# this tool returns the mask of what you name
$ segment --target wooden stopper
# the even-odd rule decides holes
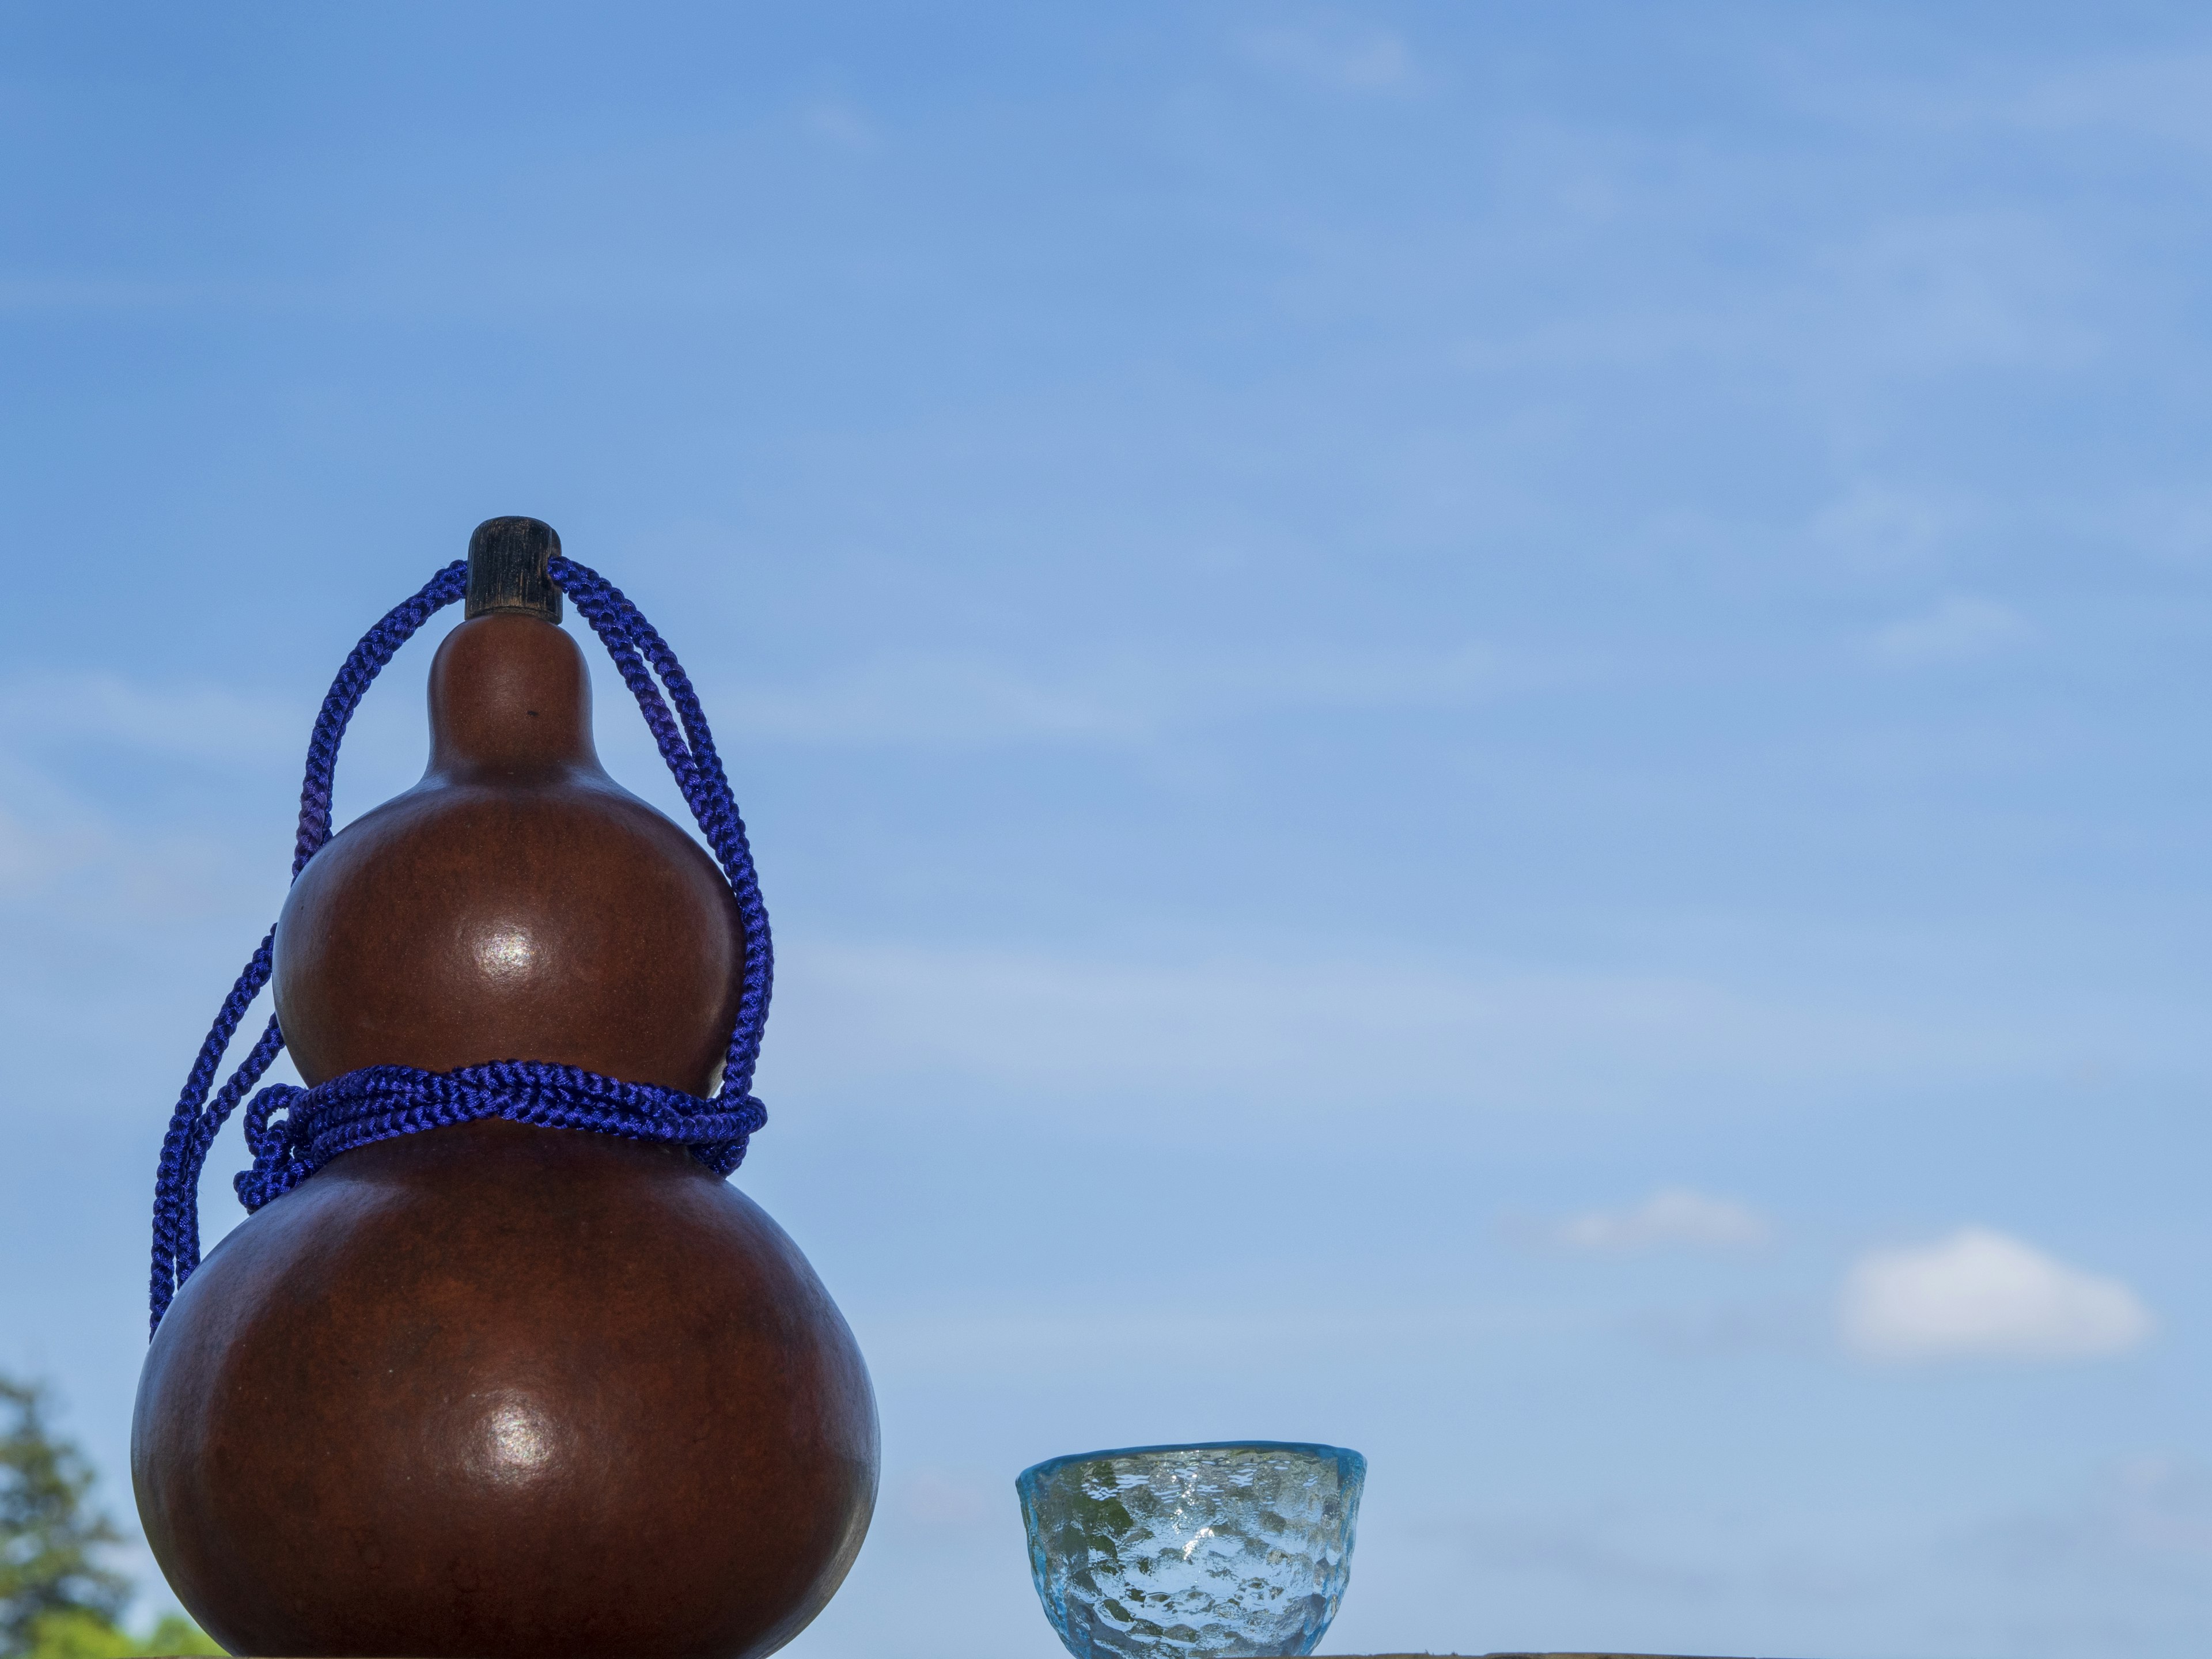
[[[550,525],[533,518],[506,515],[484,520],[471,534],[467,557],[466,618],[501,612],[523,613],[556,624],[562,616],[562,595],[547,572],[550,558],[562,551],[559,535]]]

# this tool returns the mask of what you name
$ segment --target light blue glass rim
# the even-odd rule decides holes
[[[1235,1440],[1218,1442],[1135,1446],[1058,1455],[1031,1466],[1016,1478],[1017,1490],[1024,1498],[1055,1474],[1071,1465],[1174,1454],[1246,1451],[1291,1452],[1308,1456],[1317,1462],[1336,1462],[1351,1484],[1363,1485],[1368,1465],[1364,1455],[1356,1450],[1323,1443],[1257,1440]]]

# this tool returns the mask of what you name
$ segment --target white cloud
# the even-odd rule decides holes
[[[1680,1188],[1658,1190],[1638,1206],[1622,1211],[1586,1212],[1563,1222],[1553,1233],[1555,1242],[1566,1249],[1591,1253],[1630,1253],[1673,1246],[1722,1250],[1755,1248],[1769,1241],[1772,1230],[1765,1218],[1742,1205]]]
[[[1875,654],[1895,662],[1918,664],[1973,660],[2033,639],[2035,629],[2019,613],[1998,602],[1970,596],[1953,596],[1919,613],[1900,618],[1875,631],[1869,642]]]
[[[2125,1283],[2068,1266],[2023,1242],[1989,1229],[1968,1225],[1931,1244],[1873,1250],[1856,1262],[1845,1279],[1839,1306],[1840,1333],[1848,1349],[1868,1359],[1897,1362],[1978,1357],[2027,1360],[2084,1358],[2118,1354],[2139,1346],[2153,1330],[2153,1316]]]

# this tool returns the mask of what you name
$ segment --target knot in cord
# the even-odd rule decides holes
[[[766,1121],[761,1103],[749,1098],[734,1106],[651,1085],[623,1082],[568,1066],[538,1061],[501,1061],[467,1066],[441,1074],[397,1065],[372,1066],[341,1075],[311,1090],[280,1084],[262,1089],[247,1104],[243,1126],[255,1162],[233,1181],[240,1202],[250,1213],[288,1192],[344,1151],[420,1130],[495,1117],[543,1127],[588,1130],[685,1148],[717,1176],[727,1176],[742,1163],[749,1136]]]
[[[621,591],[584,564],[556,555],[547,571],[599,635],[633,696],[734,894],[744,933],[744,969],[721,1090],[710,1099],[534,1060],[501,1060],[436,1074],[392,1064],[360,1068],[308,1090],[279,1084],[264,1089],[246,1105],[246,1130],[254,1164],[234,1179],[236,1193],[250,1212],[283,1195],[341,1152],[383,1139],[495,1116],[532,1125],[589,1130],[683,1147],[717,1176],[734,1172],[767,1113],[750,1091],[772,990],[773,961],[769,929],[746,834],[698,696],[673,651]],[[285,1046],[275,1016],[219,1091],[214,1081],[238,1027],[273,970],[273,926],[227,996],[175,1105],[156,1169],[149,1327],[156,1331],[173,1298],[200,1262],[198,1182],[216,1134]],[[431,616],[465,592],[466,562],[455,561],[378,623],[349,655],[327,694],[310,738],[292,872],[295,879],[331,837],[334,770],[344,731],[374,678]]]

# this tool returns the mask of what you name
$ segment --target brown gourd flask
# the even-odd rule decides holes
[[[148,1540],[184,1607],[232,1653],[276,1656],[748,1659],[788,1642],[830,1600],[856,1555],[873,1507],[879,1449],[872,1389],[848,1328],[804,1256],[763,1209],[679,1148],[495,1119],[415,1132],[349,1151],[235,1227],[178,1291],[148,1352],[133,1421],[132,1474]],[[429,670],[430,761],[419,784],[333,836],[294,883],[276,928],[273,992],[287,1044],[308,1085],[377,1063],[439,1072],[498,1060],[543,1060],[704,1096],[718,1085],[748,945],[727,881],[697,842],[607,775],[592,744],[589,678],[546,569],[559,538],[534,519],[490,520],[471,539],[467,617],[441,643]]]

